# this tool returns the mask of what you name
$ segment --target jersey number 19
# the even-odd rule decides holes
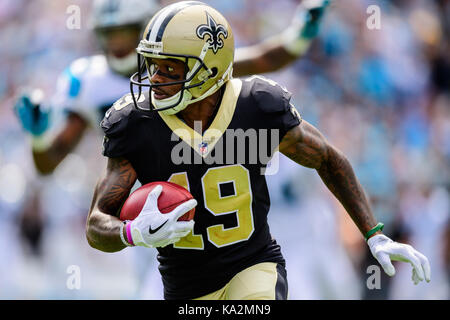
[[[235,214],[237,218],[237,227],[225,228],[223,224],[214,225],[207,227],[207,240],[217,247],[222,247],[248,240],[254,231],[254,226],[252,208],[252,195],[250,183],[250,178],[248,170],[240,164],[218,167],[208,169],[201,179],[203,195],[206,209],[215,216],[219,216]],[[174,244],[174,248],[204,250],[204,240],[202,235],[195,234],[192,232]],[[186,171],[172,174],[168,181],[182,186],[189,190],[189,183]],[[220,185],[225,183],[233,183],[234,189],[234,194],[225,196],[221,196],[220,191]]]

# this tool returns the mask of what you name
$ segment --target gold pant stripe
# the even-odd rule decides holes
[[[277,263],[267,262],[263,262],[252,266],[236,274],[223,288],[211,293],[195,299],[193,300],[275,300],[276,296],[276,288],[278,276],[277,267]]]

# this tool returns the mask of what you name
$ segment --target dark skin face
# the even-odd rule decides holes
[[[148,58],[146,61],[149,69],[150,76],[150,80],[152,84],[161,84],[170,82],[183,80],[185,76],[185,63],[179,60],[173,59],[152,59]],[[160,100],[168,98],[179,92],[182,87],[182,83],[177,85],[155,87],[152,89],[154,93],[155,98]]]
[[[185,78],[185,64],[183,61],[174,59],[148,59],[147,62],[151,71],[151,76],[150,81],[154,84],[159,84],[182,80]],[[194,128],[194,121],[202,121],[202,131],[207,130],[207,125],[210,121],[215,109],[221,93],[218,91],[213,94],[200,101],[189,105],[177,114],[184,120],[186,124],[192,128]],[[165,99],[179,92],[182,88],[182,84],[168,86],[156,87],[152,89],[156,99]],[[154,66],[150,68],[151,64]]]
[[[106,54],[111,55],[117,58],[122,58],[134,51],[136,47],[139,42],[140,36],[140,29],[135,26],[128,26],[130,27],[113,28],[109,28],[97,31],[99,37]]]

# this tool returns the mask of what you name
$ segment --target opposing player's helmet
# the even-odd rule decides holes
[[[147,22],[159,8],[157,2],[153,0],[95,0],[93,4],[91,22],[91,28],[96,29],[118,27],[130,25],[141,25],[143,28]]]
[[[139,110],[162,111],[166,114],[174,114],[182,110],[190,104],[203,99],[217,91],[225,82],[231,78],[234,53],[234,38],[229,24],[223,16],[215,9],[201,2],[195,1],[184,1],[167,6],[154,15],[148,24],[137,49],[139,70],[131,78],[130,88],[135,105]],[[185,76],[183,80],[166,83],[151,83],[149,65],[149,61],[151,59],[178,59],[185,63]],[[152,91],[153,87],[169,86],[182,83],[182,88],[177,94],[165,99],[155,99]],[[133,89],[134,85],[139,86],[139,97],[143,87],[149,87],[149,107],[144,109],[136,103],[136,99]]]
[[[148,21],[159,8],[159,6],[156,0],[95,0],[93,3],[90,26],[99,38],[100,44],[104,50],[105,35],[109,30],[129,28],[142,31]],[[129,71],[134,72],[137,70],[136,57],[136,53],[134,52],[122,58],[117,58],[113,56],[107,56],[109,65],[114,71],[125,74],[130,74]]]

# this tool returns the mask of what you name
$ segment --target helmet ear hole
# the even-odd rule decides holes
[[[216,77],[218,73],[218,68],[214,67],[212,68],[211,69],[212,73],[209,77],[210,79]]]

